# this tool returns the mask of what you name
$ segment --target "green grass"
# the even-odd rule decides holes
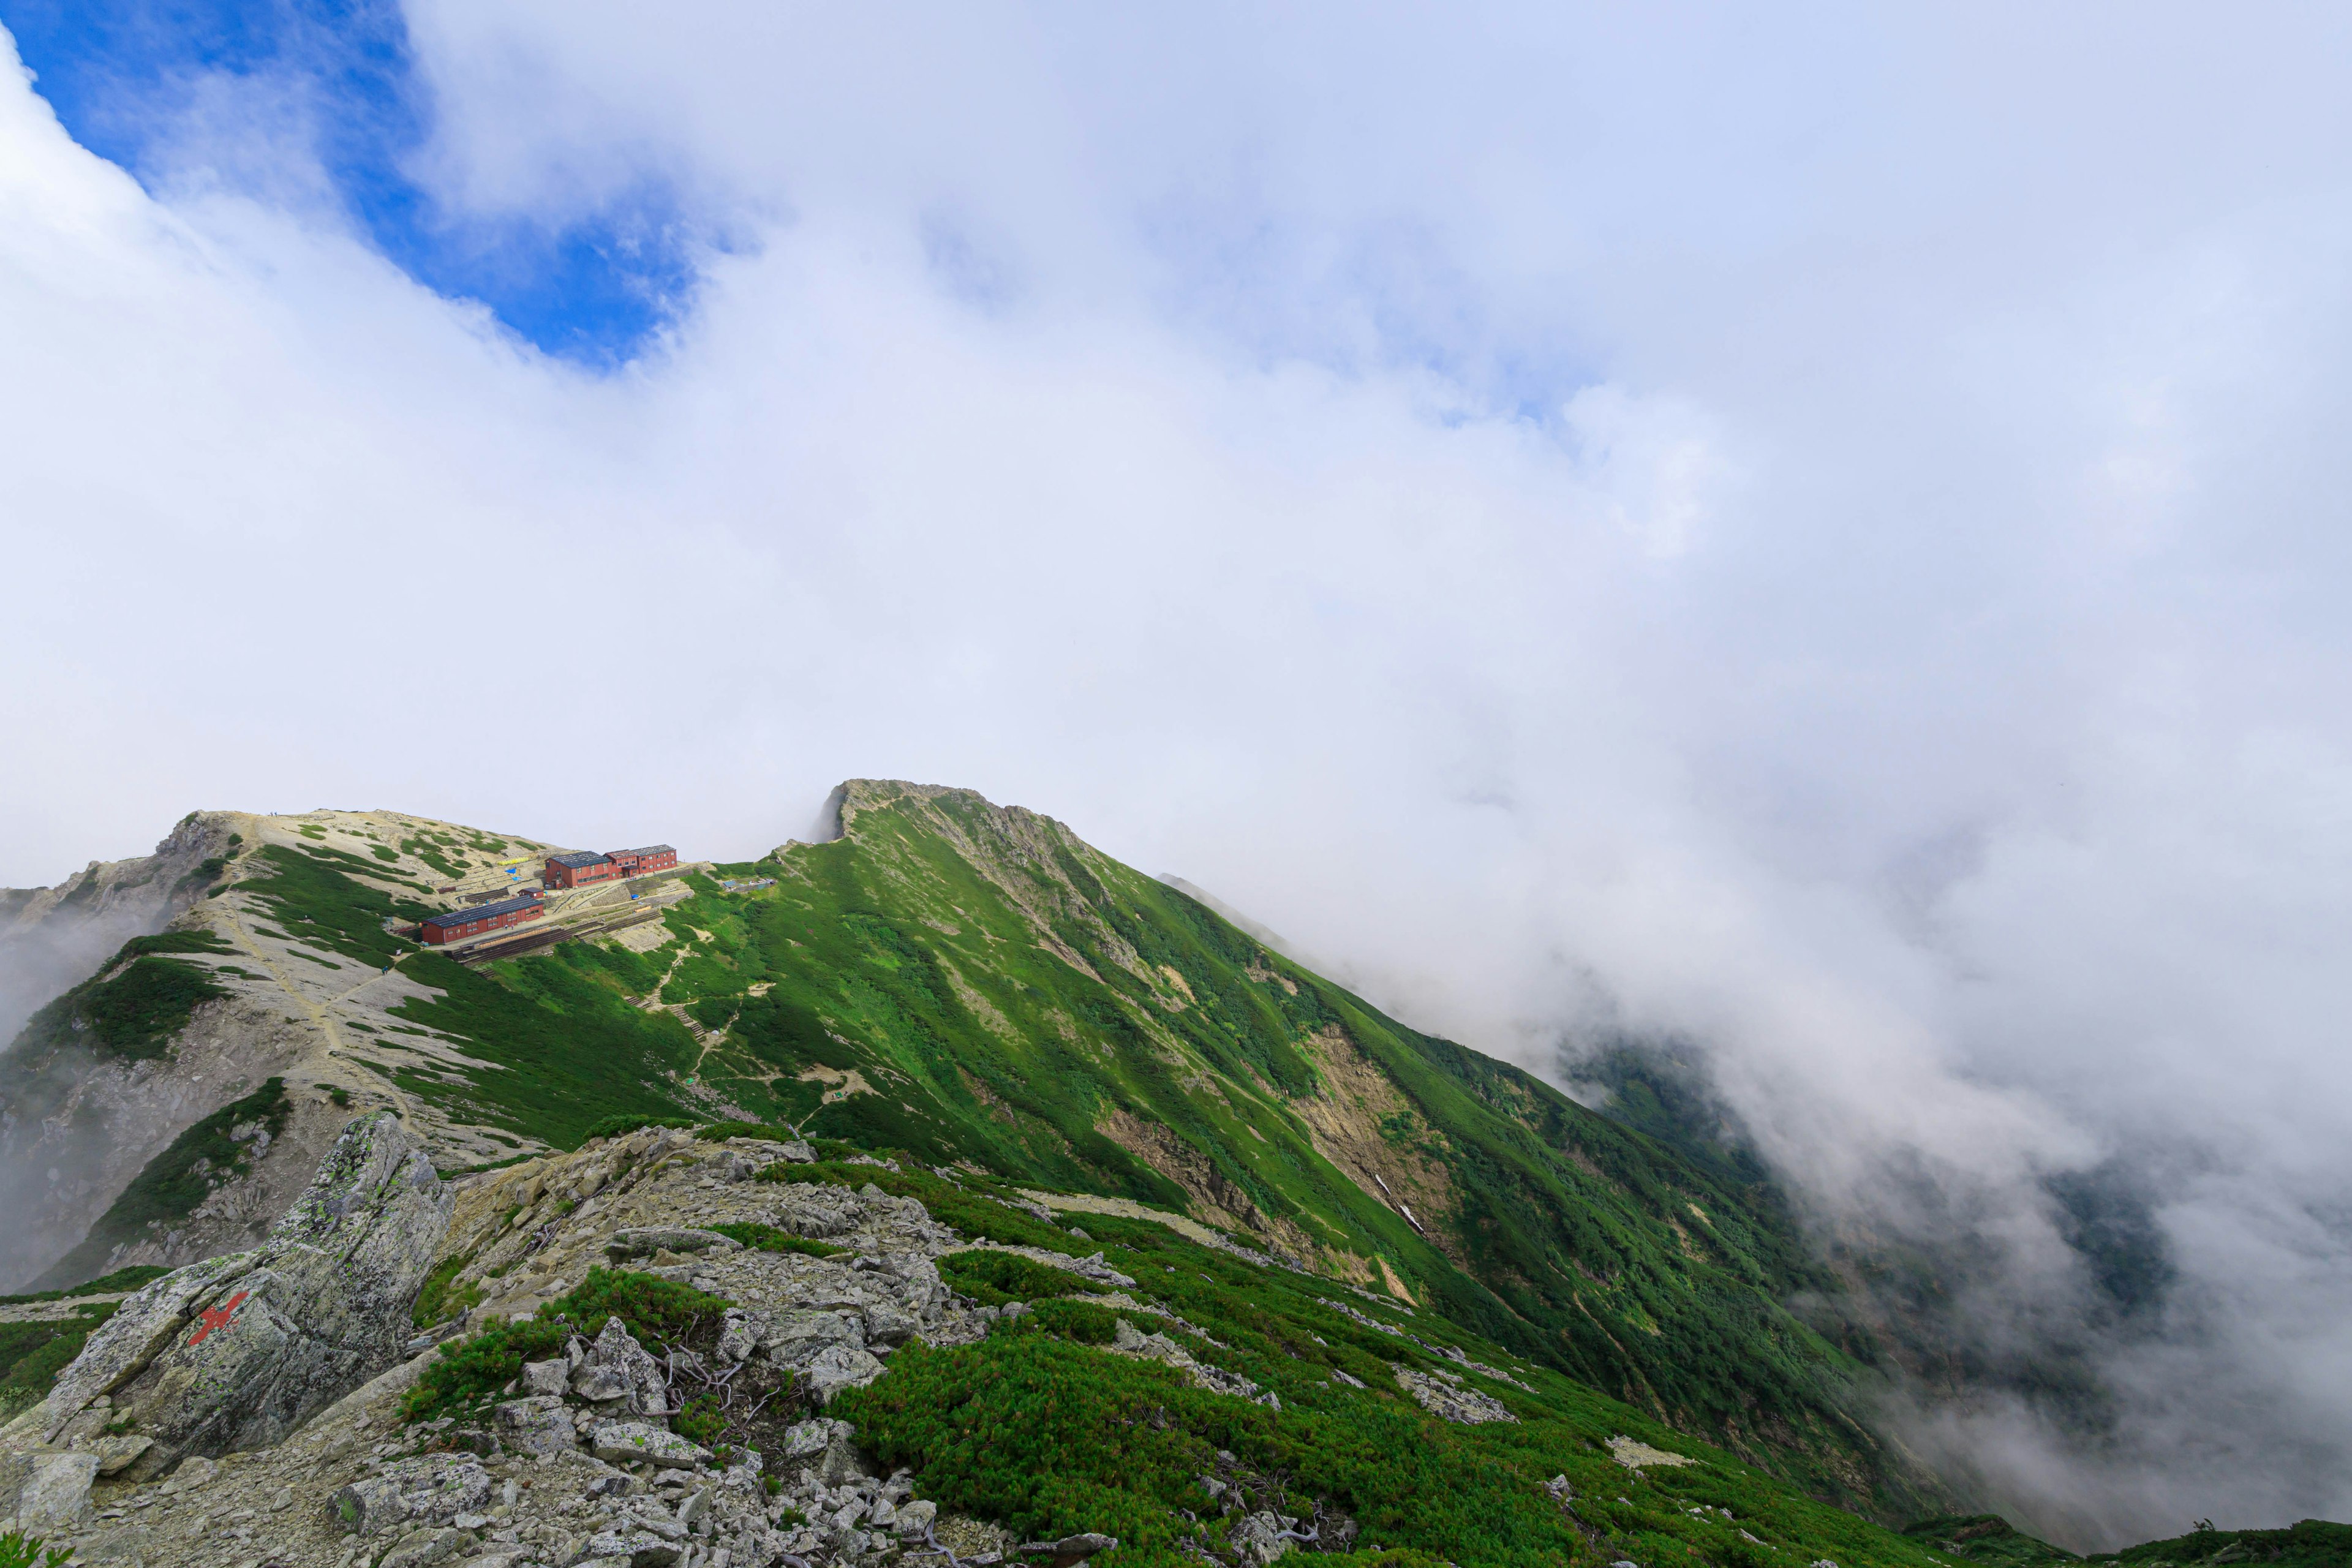
[[[116,1247],[165,1231],[185,1218],[217,1187],[246,1173],[250,1168],[252,1144],[229,1136],[238,1123],[259,1121],[273,1137],[280,1133],[292,1109],[282,1079],[272,1077],[249,1094],[194,1123],[149,1163],[92,1226],[86,1238],[43,1275],[44,1279],[74,1279],[101,1266]]]
[[[541,1139],[560,1148],[576,1148],[610,1119],[684,1117],[671,1078],[691,1067],[697,1048],[693,1038],[673,1016],[639,1011],[603,981],[595,951],[587,943],[570,943],[543,957],[469,969],[439,953],[415,953],[400,963],[403,973],[445,994],[434,1000],[411,1000],[393,1010],[395,1016],[451,1037],[464,1052],[493,1068],[456,1082],[404,1068],[394,1075],[400,1086],[477,1122]]]
[[[400,850],[423,861],[444,878],[454,879],[462,874],[460,868],[449,859],[438,846],[429,837],[415,837],[400,841]]]
[[[51,1300],[89,1294],[135,1290],[171,1270],[163,1265],[133,1265],[69,1287],[23,1294],[0,1296],[0,1304],[20,1304]]]
[[[163,932],[131,939],[93,976],[42,1006],[25,1026],[15,1049],[40,1058],[78,1047],[122,1059],[150,1059],[163,1056],[202,1003],[230,994],[202,967],[173,954],[227,953],[235,951],[208,931]]]
[[[1851,1420],[1874,1371],[1782,1306],[1838,1293],[1769,1187],[1736,1158],[1685,1148],[1590,1112],[1528,1075],[1409,1027],[1272,952],[1185,896],[1109,859],[1044,819],[1003,815],[969,794],[897,797],[887,785],[859,795],[848,837],[728,870],[776,878],[774,887],[728,893],[697,874],[662,918],[670,941],[646,955],[588,941],[473,970],[388,936],[383,921],[424,912],[356,879],[381,861],[272,846],[247,858],[247,888],[292,937],[346,960],[391,964],[437,994],[399,1005],[394,1016],[451,1040],[470,1063],[409,1063],[380,1071],[455,1118],[572,1149],[601,1128],[685,1120],[715,1094],[748,1126],[901,1152],[902,1174],[851,1167],[838,1179],[912,1193],[968,1234],[1068,1253],[1093,1247],[992,1196],[998,1181],[1109,1195],[1192,1213],[1193,1190],[1211,1194],[1255,1236],[1377,1282],[1390,1271],[1441,1320],[1643,1410],[1664,1426],[1738,1447],[1818,1495],[1900,1519],[1938,1506]],[[1386,1086],[1375,1121],[1394,1158],[1441,1174],[1452,1202],[1424,1217],[1442,1247],[1318,1152],[1303,1110],[1328,1092],[1320,1051],[1343,1038]],[[676,1018],[632,1005],[656,987],[724,1034],[707,1052]],[[451,875],[465,837],[417,833],[401,847]],[[1136,1125],[1161,1130],[1154,1165],[1109,1135]],[[949,1182],[917,1164],[988,1173]],[[868,1092],[827,1093],[853,1071]]]
[[[1207,1472],[1244,1484],[1255,1505],[1309,1518],[1318,1501],[1360,1521],[1360,1547],[1376,1543],[1412,1563],[1597,1564],[1626,1558],[1652,1568],[1760,1568],[1830,1559],[1846,1567],[1928,1568],[1921,1544],[1801,1496],[1780,1479],[1664,1428],[1649,1417],[1427,1313],[1404,1315],[1413,1332],[1491,1364],[1517,1365],[1536,1392],[1479,1382],[1522,1418],[1517,1423],[1462,1427],[1433,1419],[1398,1390],[1393,1366],[1450,1366],[1409,1340],[1368,1330],[1324,1302],[1345,1292],[1331,1282],[1243,1263],[1144,1221],[1105,1220],[1107,1259],[1139,1281],[1132,1293],[1165,1305],[1219,1342],[1195,1337],[1154,1316],[1046,1294],[1087,1283],[1054,1268],[1015,1280],[1017,1258],[966,1252],[942,1260],[942,1273],[962,1292],[982,1279],[1020,1285],[1035,1310],[975,1346],[902,1348],[880,1382],[840,1395],[827,1412],[850,1420],[883,1464],[911,1466],[922,1495],[1002,1522],[1024,1539],[1098,1530],[1119,1537],[1122,1560],[1145,1568],[1196,1563],[1183,1538],[1220,1550],[1226,1529],[1197,1479]],[[1146,1331],[1167,1331],[1200,1359],[1253,1379],[1279,1395],[1280,1410],[1195,1388],[1171,1368],[1105,1352],[1121,1315]],[[1603,1445],[1619,1433],[1702,1460],[1691,1468],[1626,1472]],[[1563,1510],[1543,1483],[1564,1473],[1579,1500]],[[1331,1377],[1335,1368],[1370,1385],[1360,1391]]]
[[[2225,1531],[2204,1528],[2180,1537],[2142,1543],[2118,1552],[2099,1554],[2085,1561],[2156,1568],[2156,1564],[2263,1563],[2285,1568],[2342,1568],[2352,1563],[2352,1525],[2307,1519],[2284,1529]]]
[[[689,953],[662,994],[730,1026],[700,1069],[707,1086],[767,1118],[942,1166],[964,1162],[1016,1181],[1189,1209],[1189,1194],[1098,1131],[1115,1109],[1170,1130],[1227,1207],[1331,1253],[1379,1259],[1451,1318],[1689,1430],[1751,1446],[1806,1487],[1896,1517],[1918,1513],[1924,1498],[1846,1415],[1871,1369],[1785,1310],[1784,1300],[1836,1292],[1769,1186],[1735,1162],[1701,1160],[1585,1110],[1528,1075],[1409,1027],[1275,954],[1182,895],[1054,831],[1009,851],[994,812],[974,795],[867,805],[845,838],[730,871],[777,875],[778,887],[730,895],[705,879],[665,920]],[[1464,1268],[1318,1153],[1293,1104],[1324,1087],[1311,1041],[1342,1033],[1401,1095],[1384,1132],[1398,1152],[1444,1169],[1456,1205],[1442,1220]],[[878,1090],[821,1104],[816,1068],[857,1072]]]
[[[1991,1568],[2053,1568],[2078,1561],[2077,1555],[2016,1530],[2007,1520],[1997,1514],[1936,1516],[1906,1526],[1902,1533],[1934,1549]]]
[[[845,1256],[849,1249],[822,1242],[797,1237],[761,1222],[730,1222],[708,1227],[737,1241],[752,1249],[781,1253],[793,1253],[819,1258]]]
[[[665,1117],[640,1113],[622,1113],[601,1119],[587,1129],[583,1141],[617,1138],[648,1127],[685,1129],[695,1125],[690,1119],[673,1116]]]
[[[688,1287],[641,1273],[595,1268],[571,1292],[541,1305],[534,1317],[499,1324],[442,1352],[403,1398],[403,1415],[411,1422],[477,1407],[496,1397],[520,1373],[523,1363],[557,1356],[572,1333],[592,1342],[616,1314],[643,1346],[657,1356],[672,1348],[707,1352],[716,1342],[727,1301]]]
[[[387,917],[415,921],[433,912],[428,906],[400,899],[357,881],[334,868],[331,862],[278,845],[265,846],[250,864],[258,864],[259,872],[244,882],[245,890],[256,896],[289,937],[364,963],[384,967],[415,950],[414,944],[394,937],[383,928]]]
[[[79,1312],[71,1319],[0,1324],[0,1418],[11,1417],[47,1396],[59,1373],[79,1355],[89,1333],[111,1316],[113,1302]]]
[[[1087,1293],[1098,1288],[1083,1277],[1013,1254],[983,1251],[951,1254],[940,1261],[940,1275],[957,1292],[989,1305],[1003,1305],[1008,1302]]]

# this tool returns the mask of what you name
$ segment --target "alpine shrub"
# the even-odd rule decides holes
[[[1003,1305],[1010,1301],[1064,1296],[1091,1291],[1094,1284],[1077,1275],[1036,1262],[1020,1255],[995,1251],[973,1251],[950,1254],[939,1261],[940,1275],[955,1290],[985,1305]]]
[[[412,1422],[485,1401],[520,1375],[524,1363],[549,1359],[561,1352],[573,1334],[593,1342],[612,1318],[618,1316],[641,1344],[657,1355],[671,1348],[708,1350],[716,1342],[725,1300],[647,1274],[595,1268],[575,1289],[541,1305],[533,1317],[498,1324],[443,1352],[403,1397],[403,1416]]]
[[[708,1226],[751,1249],[781,1253],[793,1253],[820,1258],[841,1256],[850,1249],[791,1235],[772,1226],[758,1222],[730,1222]]]
[[[618,1138],[648,1127],[687,1129],[694,1125],[690,1121],[681,1118],[626,1113],[606,1116],[590,1125],[583,1138],[583,1143],[598,1139]]]

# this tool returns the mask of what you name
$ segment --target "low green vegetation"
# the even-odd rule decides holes
[[[471,968],[391,936],[384,925],[425,911],[360,879],[387,870],[381,858],[272,845],[247,858],[245,888],[292,938],[342,961],[397,965],[433,994],[399,1003],[393,1016],[439,1037],[478,1065],[409,1058],[374,1069],[459,1121],[566,1148],[626,1128],[697,1120],[719,1105],[748,1131],[903,1152],[900,1178],[861,1166],[854,1179],[914,1194],[978,1236],[1068,1253],[1088,1251],[1060,1227],[1007,1205],[968,1206],[1000,1182],[1102,1194],[1212,1217],[1248,1245],[1401,1290],[1524,1356],[1637,1405],[1674,1427],[1738,1445],[1817,1494],[1900,1518],[1935,1506],[1846,1414],[1872,1368],[1790,1314],[1781,1303],[1837,1293],[1765,1184],[1737,1163],[1696,1158],[1587,1111],[1527,1074],[1414,1031],[1273,952],[1182,894],[1105,858],[1045,819],[997,811],[975,795],[858,785],[847,837],[727,869],[739,889],[689,875],[690,896],[660,912],[667,941],[648,953],[593,941]],[[1317,1142],[1335,1115],[1380,1149],[1389,1180],[1413,1179],[1423,1231]],[[446,875],[489,838],[419,829],[400,847]],[[717,1034],[700,1041],[675,1016],[637,1005],[657,991]],[[916,1176],[915,1163],[967,1174]]]
[[[601,1127],[686,1116],[676,1084],[696,1059],[697,1042],[676,1017],[637,1009],[604,980],[598,949],[577,942],[554,948],[545,956],[469,968],[438,952],[414,952],[399,964],[404,974],[442,994],[432,1000],[411,1000],[394,1009],[394,1016],[453,1040],[467,1054],[499,1068],[454,1079],[404,1068],[393,1075],[401,1087],[467,1120],[541,1140],[561,1148],[576,1148]]]
[[[673,1348],[706,1352],[715,1346],[726,1301],[687,1286],[642,1273],[596,1268],[572,1292],[542,1304],[533,1317],[499,1323],[443,1352],[403,1397],[403,1414],[410,1422],[480,1409],[520,1375],[523,1363],[559,1356],[573,1334],[592,1342],[615,1315],[645,1348],[657,1356]]]
[[[43,1282],[82,1279],[102,1265],[117,1247],[167,1232],[191,1214],[215,1189],[249,1172],[255,1139],[231,1136],[239,1125],[257,1124],[273,1138],[282,1131],[292,1107],[281,1078],[272,1077],[255,1090],[191,1125],[142,1170],[91,1227],[86,1238],[43,1275]]]
[[[0,1533],[0,1568],[59,1568],[72,1557],[74,1549],[67,1546],[49,1546],[40,1538],[27,1536],[18,1531],[12,1530]]]
[[[940,1262],[940,1275],[954,1289],[986,1305],[1003,1305],[1012,1301],[1085,1294],[1097,1288],[1083,1277],[1013,1254],[988,1251],[971,1251],[950,1255]]]
[[[15,1049],[40,1058],[78,1047],[109,1057],[135,1060],[163,1057],[201,1004],[230,994],[205,968],[174,954],[225,954],[235,951],[208,931],[163,932],[131,939],[93,976],[40,1008],[26,1025]]]
[[[283,928],[289,938],[382,967],[414,951],[413,945],[384,930],[385,920],[417,921],[433,912],[430,907],[396,897],[352,879],[329,861],[282,846],[268,845],[247,862],[259,871],[242,884]]]
[[[636,1113],[623,1113],[601,1119],[588,1128],[583,1141],[618,1138],[648,1127],[684,1129],[694,1125],[690,1120],[683,1117],[665,1117]]]
[[[115,1270],[106,1275],[68,1287],[23,1294],[0,1296],[0,1305],[34,1303],[85,1295],[135,1290],[171,1270],[158,1265],[135,1265]]]
[[[2158,1563],[2190,1568],[2194,1565],[2245,1563],[2276,1564],[2280,1568],[2342,1568],[2352,1562],[2352,1525],[2307,1519],[2282,1529],[2226,1531],[2212,1528],[2209,1522],[2183,1536],[2142,1543],[2118,1552],[2099,1554],[2084,1560],[2090,1563],[2116,1563],[2134,1568],[2158,1568]]]
[[[458,1254],[442,1258],[430,1269],[422,1282],[411,1310],[412,1322],[420,1329],[430,1328],[480,1301],[483,1292],[479,1284],[456,1285],[455,1276],[472,1261],[472,1254]]]
[[[1030,1300],[1032,1312],[970,1347],[906,1346],[876,1384],[839,1395],[827,1412],[851,1420],[882,1463],[914,1468],[922,1496],[998,1521],[1025,1539],[1098,1530],[1120,1538],[1122,1560],[1147,1568],[1200,1563],[1195,1545],[1223,1552],[1228,1529],[1200,1478],[1239,1489],[1251,1503],[1335,1529],[1342,1513],[1359,1525],[1358,1550],[1405,1563],[1596,1564],[1626,1559],[1656,1568],[1754,1568],[1814,1562],[1927,1568],[1935,1559],[1921,1544],[1801,1496],[1781,1481],[1432,1314],[1372,1304],[1333,1281],[1246,1263],[1149,1222],[1087,1215],[1110,1265],[1138,1280],[1130,1294],[1182,1320],[1103,1307],[1082,1278],[1004,1253],[961,1252],[941,1259],[941,1275],[964,1295]],[[1279,1408],[1201,1389],[1175,1368],[1108,1352],[1121,1318],[1278,1395]],[[1432,1417],[1400,1387],[1396,1368],[1461,1376],[1518,1419],[1465,1426]],[[1622,1468],[1606,1445],[1623,1436],[1698,1461],[1685,1468]],[[1468,1373],[1447,1350],[1516,1376],[1523,1386]],[[1572,1501],[1546,1488],[1563,1476]],[[1365,1326],[1375,1312],[1400,1333]]]
[[[822,1258],[845,1255],[847,1249],[826,1243],[793,1236],[772,1226],[758,1222],[730,1222],[709,1227],[754,1250],[793,1254]]]
[[[2219,1530],[2205,1521],[2183,1535],[2083,1557],[2019,1531],[1999,1514],[1932,1517],[1907,1527],[1904,1534],[1948,1557],[1993,1568],[2066,1568],[2077,1564],[2123,1564],[2132,1568],[2198,1568],[2202,1565],[2276,1564],[2284,1568],[2342,1568],[2352,1563],[2352,1526],[2310,1519],[2279,1529]]]
[[[422,892],[431,892],[431,888],[408,877],[395,875],[382,865],[341,850],[302,847],[301,852],[314,861],[347,874],[368,878],[377,881],[387,881]]]
[[[110,1318],[115,1309],[111,1302],[83,1309],[69,1318],[0,1324],[0,1420],[10,1418],[47,1396],[59,1373],[79,1355],[89,1333]]]
[[[449,859],[445,852],[432,838],[420,836],[402,840],[399,847],[403,852],[423,861],[444,878],[455,879],[462,874],[460,867]]]
[[[2079,1561],[2075,1554],[2018,1531],[2002,1516],[1996,1514],[1936,1516],[1906,1526],[1903,1534],[1939,1552],[1993,1568],[2051,1568]]]

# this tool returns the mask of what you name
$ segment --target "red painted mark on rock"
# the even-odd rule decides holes
[[[247,1298],[249,1291],[239,1291],[220,1308],[204,1310],[200,1315],[202,1325],[188,1342],[190,1348],[199,1343],[215,1330],[227,1328],[237,1308]]]

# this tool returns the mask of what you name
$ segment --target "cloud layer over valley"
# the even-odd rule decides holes
[[[1966,1320],[1988,1343],[2065,1341],[2101,1373],[2115,1424],[2072,1432],[2005,1398],[1917,1406],[1913,1440],[2073,1544],[2352,1511],[2352,963],[2351,446],[2352,230],[2342,27],[2302,10],[1980,9],[1938,20],[1816,7],[1765,22],[1715,12],[1181,8],[1160,23],[1024,9],[709,5],[649,28],[639,7],[412,0],[400,93],[424,132],[394,162],[424,202],[416,233],[520,300],[555,238],[590,229],[644,281],[644,332],[598,359],[390,252],[331,156],[332,88],[300,50],[233,71],[194,64],[107,102],[127,170],[88,151],[12,58],[0,61],[0,389],[12,595],[0,712],[12,742],[0,882],[51,884],[89,859],[140,853],[191,807],[390,806],[586,845],[668,838],[694,854],[762,853],[849,774],[958,783],[1053,814],[1124,860],[1182,875],[1286,934],[1405,1018],[1564,1078],[1583,1045],[1622,1033],[1692,1041],[1757,1145],[1832,1232],[1982,1245],[1993,1268]],[[2126,1312],[2103,1298],[2052,1192],[2074,1173],[2117,1185],[2147,1216],[2169,1283]]]

